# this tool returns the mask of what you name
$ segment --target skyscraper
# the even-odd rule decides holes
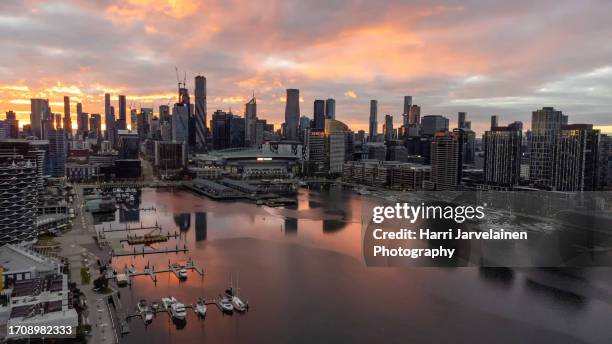
[[[323,100],[315,100],[314,103],[313,115],[314,123],[313,129],[324,129],[325,115],[325,101]]]
[[[300,115],[299,100],[299,89],[286,89],[286,98],[285,121],[285,130],[284,135],[286,139],[291,140],[298,140],[298,127]]]
[[[431,176],[431,180],[427,184],[427,188],[431,190],[451,190],[455,189],[459,181],[457,172],[458,164],[458,144],[456,135],[448,131],[439,131],[434,134],[431,146],[431,163],[432,167]]]
[[[556,110],[552,107],[546,107],[532,112],[532,125],[530,145],[530,158],[529,177],[531,182],[536,186],[548,188],[553,188],[554,151],[559,139],[561,125],[567,124],[567,117],[560,111]]]
[[[569,125],[561,125],[559,139],[555,148],[555,152],[553,174],[553,189],[560,191],[592,191],[596,190],[598,184],[599,172],[598,165],[599,161],[600,131],[593,129],[593,125],[589,124],[573,124]]]
[[[387,141],[393,140],[394,138],[393,120],[393,116],[391,115],[385,115],[385,122],[383,126],[383,130],[385,139]]]
[[[40,139],[44,139],[44,131],[50,129],[51,114],[49,106],[49,103],[47,99],[31,99],[30,127],[32,135],[37,137]]]
[[[503,187],[511,187],[518,184],[520,179],[521,145],[522,146],[522,122],[515,122],[507,126],[503,127],[496,126],[492,128],[483,135],[484,157],[484,172],[485,184]]]
[[[197,148],[201,150],[206,147],[207,123],[207,101],[206,78],[203,76],[199,75],[195,77],[195,118],[196,144]],[[160,122],[162,121],[161,114],[160,115]]]
[[[172,137],[173,141],[178,142],[188,142],[189,138],[189,109],[188,105],[181,103],[176,103],[173,108],[172,113]],[[145,136],[145,130],[141,130],[140,125],[139,126],[139,133],[143,132]]]
[[[434,135],[435,132],[440,131],[447,131],[449,128],[449,122],[448,118],[438,115],[428,115],[422,117],[421,121],[422,135]]]
[[[109,93],[105,93],[105,118],[106,133],[105,137],[113,146],[116,142],[115,129],[115,119],[112,107],[111,106],[111,99]]]
[[[124,95],[119,95],[118,97],[119,117],[117,122],[116,123],[116,127],[118,131],[120,129],[123,130],[127,129],[127,111],[126,96]]]
[[[498,116],[494,115],[492,116],[491,117],[491,122],[490,127],[492,131],[494,129],[492,128],[498,127]]]
[[[245,125],[245,147],[252,147],[257,144],[256,133],[257,114],[256,109],[256,100],[254,95],[245,105],[244,117]]]
[[[377,120],[377,110],[378,104],[377,100],[371,100],[370,103],[370,107],[369,128],[369,141],[371,142],[375,142],[378,133],[377,130],[378,123]]]
[[[225,149],[230,147],[230,138],[231,114],[225,112],[221,110],[217,110],[212,114],[211,125],[212,137],[213,143],[212,141],[213,149],[216,150]]]
[[[457,128],[462,129],[462,128],[466,128],[466,112],[458,112],[458,117]]]
[[[412,96],[404,96],[404,102],[402,115],[403,121],[403,126],[407,128],[410,123],[409,117],[411,108],[412,106]]]
[[[329,98],[325,101],[325,117],[329,119],[335,119],[336,110],[336,106],[335,99]]]
[[[70,101],[68,96],[64,96],[64,113],[63,126],[66,131],[66,134],[70,137],[72,133],[72,124],[70,110]]]
[[[412,105],[410,109],[408,117],[409,123],[411,125],[419,125],[420,123],[420,106],[416,105]]]

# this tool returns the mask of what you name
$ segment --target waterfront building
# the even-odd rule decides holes
[[[203,76],[199,75],[195,77],[195,127],[196,145],[199,150],[206,148],[207,124],[207,99],[206,78]],[[164,122],[161,111],[161,105],[160,108],[160,122]]]
[[[460,176],[458,175],[459,149],[458,137],[455,133],[447,131],[439,131],[434,134],[431,146],[431,178],[426,185],[428,190],[452,190],[456,188],[460,180]]]
[[[516,122],[504,127],[492,127],[491,130],[485,132],[483,137],[484,155],[484,184],[501,187],[512,187],[519,184],[521,172],[522,122]]]
[[[187,148],[185,142],[155,141],[154,151],[154,165],[160,174],[168,174],[168,171],[182,170],[187,164]]]
[[[530,160],[529,165],[529,171],[530,181],[537,187],[541,187],[549,189],[553,189],[554,163],[554,157],[555,151],[559,138],[561,126],[567,124],[567,116],[563,115],[562,111],[555,110],[553,107],[543,107],[543,108],[532,112],[531,133],[529,151]]]
[[[330,173],[342,173],[342,168],[343,164],[346,159],[346,148],[349,143],[348,140],[348,136],[353,136],[347,125],[337,120],[326,118],[325,125],[326,165],[326,170]]]
[[[570,125],[561,125],[559,139],[555,148],[552,184],[554,190],[563,191],[593,191],[597,189],[598,184],[599,172],[598,165],[599,161],[600,131],[593,129],[593,125],[589,124],[572,124]]]
[[[325,145],[325,131],[318,129],[309,129],[305,142],[305,153],[304,157],[305,167],[304,169],[307,175],[321,175],[325,173],[326,152]]]

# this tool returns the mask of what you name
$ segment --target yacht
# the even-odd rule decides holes
[[[153,303],[152,301],[151,307],[153,311],[157,311],[159,308],[159,303],[155,301]]]
[[[185,268],[181,268],[178,273],[179,278],[183,280],[186,280],[188,275],[187,274],[187,270]]]
[[[218,301],[217,302],[222,311],[226,313],[232,313],[233,311],[233,306],[229,297],[220,295],[220,297]]]
[[[144,321],[148,323],[148,322],[152,321],[153,317],[153,312],[144,299],[139,301],[137,305],[137,309]]]
[[[199,316],[204,317],[206,314],[207,308],[205,302],[206,301],[202,298],[198,298],[198,300],[196,303],[195,307],[195,311]]]
[[[246,311],[248,307],[248,303],[243,302],[235,293],[234,289],[231,287],[226,290],[226,295],[235,310],[239,312],[244,312]]]
[[[164,309],[165,309],[170,312],[173,318],[180,320],[184,320],[186,316],[185,306],[184,304],[179,302],[172,296],[168,297],[170,298],[162,298],[162,302]]]

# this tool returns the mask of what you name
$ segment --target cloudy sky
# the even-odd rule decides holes
[[[415,103],[422,105],[422,115],[435,114],[446,115],[455,124],[457,111],[466,111],[476,130],[481,133],[493,114],[500,116],[502,125],[518,119],[529,125],[530,111],[543,106],[554,106],[564,111],[573,123],[595,123],[612,132],[612,1],[462,1],[458,2],[357,0],[285,0],[273,1],[218,0],[194,2],[175,0],[20,1],[2,0],[0,6],[0,113],[14,109],[23,121],[29,121],[29,97],[49,98],[54,112],[62,112],[62,97],[69,94],[73,103],[83,101],[85,112],[102,112],[103,93],[124,94],[134,106],[154,107],[176,101],[176,66],[187,73],[187,85],[193,92],[193,77],[200,73],[208,79],[208,112],[231,107],[235,113],[242,114],[244,104],[254,91],[257,98],[259,116],[276,123],[283,121],[285,88],[300,88],[302,114],[312,115],[313,99],[336,98],[338,119],[346,122],[354,129],[367,129],[369,99],[379,99],[379,115],[392,114],[399,125],[401,116],[403,95],[412,95]]]

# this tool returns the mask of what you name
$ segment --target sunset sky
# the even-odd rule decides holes
[[[573,123],[595,123],[612,133],[612,1],[469,1],[453,2],[361,0],[256,1],[230,0],[192,2],[175,0],[20,1],[2,0],[0,5],[0,119],[7,110],[15,110],[22,121],[29,121],[29,99],[35,97],[50,98],[53,112],[62,112],[62,96],[71,96],[73,115],[76,102],[81,100],[87,113],[103,112],[103,92],[111,92],[116,107],[117,94],[125,94],[135,106],[154,107],[176,101],[175,66],[187,73],[187,86],[193,93],[193,77],[198,74],[206,75],[208,84],[208,114],[221,107],[242,115],[243,106],[254,90],[258,103],[258,116],[278,124],[284,119],[284,94],[286,88],[299,88],[302,96],[301,113],[311,117],[314,99],[336,98],[336,118],[356,129],[367,129],[370,98],[379,100],[379,125],[385,113],[394,115],[396,125],[400,125],[403,95],[413,95],[413,102],[422,106],[422,115],[433,114],[446,115],[455,126],[457,111],[466,111],[476,131],[481,133],[488,124],[490,115],[499,115],[501,125],[518,119],[529,125],[531,111],[542,106],[554,106],[564,111]]]

